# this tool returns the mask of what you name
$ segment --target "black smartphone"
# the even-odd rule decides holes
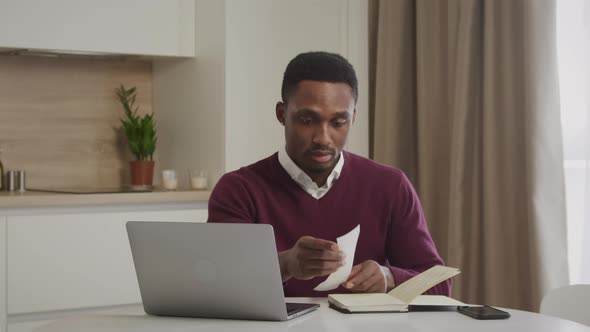
[[[476,319],[484,320],[495,319],[506,319],[510,317],[509,313],[489,306],[483,305],[485,306],[458,306],[457,311],[461,313]]]

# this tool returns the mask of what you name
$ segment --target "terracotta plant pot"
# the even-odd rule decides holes
[[[130,162],[131,178],[131,185],[136,186],[151,186],[153,182],[153,178],[154,166],[155,162],[148,160],[136,160]]]

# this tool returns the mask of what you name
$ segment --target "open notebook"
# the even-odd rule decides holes
[[[349,313],[362,312],[407,312],[411,308],[420,310],[419,306],[438,307],[460,306],[466,304],[445,296],[433,295],[419,295],[432,287],[460,273],[459,269],[437,265],[417,275],[401,284],[388,293],[360,294],[332,294],[328,296],[329,304],[337,310]]]

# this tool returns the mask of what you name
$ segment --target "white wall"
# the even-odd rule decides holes
[[[312,50],[321,50],[339,53],[348,58],[355,67],[359,80],[359,96],[356,119],[346,149],[368,157],[368,59],[367,0],[247,0],[196,0],[195,37],[196,58],[184,60],[159,60],[154,63],[154,111],[159,122],[159,153],[162,168],[173,168],[180,172],[180,185],[187,183],[186,168],[203,168],[208,170],[212,182],[216,182],[221,174],[255,162],[272,154],[284,145],[283,131],[274,116],[275,104],[279,100],[283,72],[288,62],[299,53]]]
[[[210,181],[216,181],[224,172],[225,153],[224,149],[225,75],[225,5],[223,1],[213,0],[197,0],[195,4],[195,58],[185,60],[171,59],[161,59],[153,62],[153,106],[158,128],[158,149],[161,162],[160,169],[173,168],[178,172],[180,188],[187,187],[189,183],[188,169],[203,169],[208,171]],[[157,182],[161,175],[156,174]]]
[[[368,15],[368,0],[347,0],[347,15],[346,50],[343,54],[354,66],[359,80],[358,85],[359,93],[357,105],[356,119],[352,129],[346,149],[350,151],[366,157],[369,157],[369,68]]]
[[[355,67],[359,80],[359,99],[356,118],[347,149],[367,157],[368,153],[368,80],[367,1],[317,0],[251,0],[247,1],[227,0],[226,5],[226,72],[225,162],[226,171],[234,170],[268,156],[284,146],[283,132],[274,115],[275,105],[280,99],[282,75],[287,64],[294,56],[302,52],[320,50],[339,53],[348,58]]]

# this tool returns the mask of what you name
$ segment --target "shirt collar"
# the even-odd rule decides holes
[[[278,157],[279,161],[281,165],[290,176],[295,181],[306,189],[311,188],[318,189],[317,184],[302,170],[296,165],[286,152],[286,148],[279,150]],[[330,188],[333,182],[338,179],[339,175],[341,174],[344,163],[344,156],[341,150],[339,160],[328,177],[326,183],[322,188]]]

